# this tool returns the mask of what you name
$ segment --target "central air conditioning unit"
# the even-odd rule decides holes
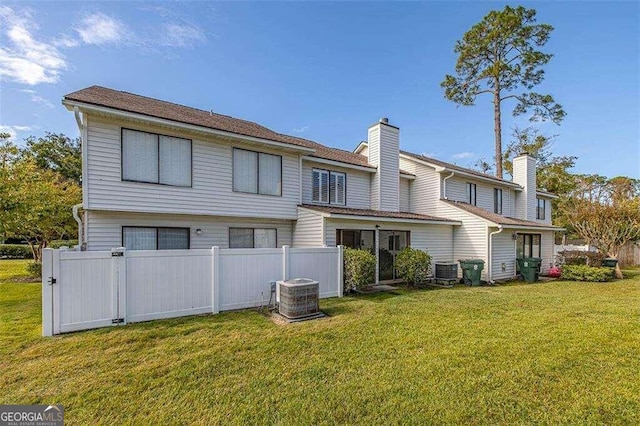
[[[299,278],[282,281],[277,281],[278,288],[279,314],[291,320],[295,320],[315,316],[321,314],[319,308],[319,282],[308,278]]]
[[[441,262],[435,264],[435,280],[443,280],[450,281],[457,280],[458,276],[458,263],[452,262]]]

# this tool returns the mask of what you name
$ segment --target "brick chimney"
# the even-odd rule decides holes
[[[523,187],[523,191],[516,194],[516,217],[520,219],[536,221],[536,159],[525,152],[513,159],[513,182],[518,184]]]
[[[376,173],[372,176],[371,187],[371,208],[375,210],[399,212],[399,128],[389,124],[387,118],[381,118],[378,123],[371,126],[368,130],[368,157],[369,163],[377,167]]]

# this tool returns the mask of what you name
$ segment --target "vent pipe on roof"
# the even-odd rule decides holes
[[[387,117],[383,117],[381,118],[380,118],[379,122],[384,124],[388,124],[389,121]]]

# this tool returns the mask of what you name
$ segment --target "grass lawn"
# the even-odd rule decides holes
[[[492,287],[422,290],[325,300],[320,305],[331,318],[284,326],[276,325],[256,310],[151,322],[77,333],[51,338],[40,338],[40,284],[0,283],[0,404],[63,403],[68,424],[115,423],[248,423],[252,424],[401,423],[511,424],[516,423],[590,424],[640,424],[640,270],[634,270],[622,281],[595,284],[559,282]],[[19,271],[25,262],[0,260],[0,282]]]

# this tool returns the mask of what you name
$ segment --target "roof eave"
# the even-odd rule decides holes
[[[118,117],[144,121],[156,124],[163,125],[186,130],[198,132],[213,136],[217,136],[233,138],[248,142],[257,143],[273,147],[284,148],[288,150],[305,153],[315,153],[315,149],[292,144],[288,144],[267,139],[244,135],[226,131],[214,129],[202,126],[184,123],[178,121],[156,117],[149,115],[125,111],[115,108],[107,107],[79,101],[63,98],[62,103],[68,110],[72,111],[75,106],[83,111],[113,115]]]
[[[326,218],[336,219],[351,220],[373,221],[378,222],[412,223],[419,224],[453,225],[462,225],[461,221],[443,220],[413,219],[395,218],[380,216],[374,216],[343,214],[334,213],[317,210],[306,206],[298,206],[299,209],[303,209],[307,211]]]
[[[365,166],[342,162],[343,161],[332,160],[320,157],[306,155],[302,157],[303,161],[317,162],[318,163],[353,169],[367,172],[371,173],[375,173],[377,169],[373,166]]]

